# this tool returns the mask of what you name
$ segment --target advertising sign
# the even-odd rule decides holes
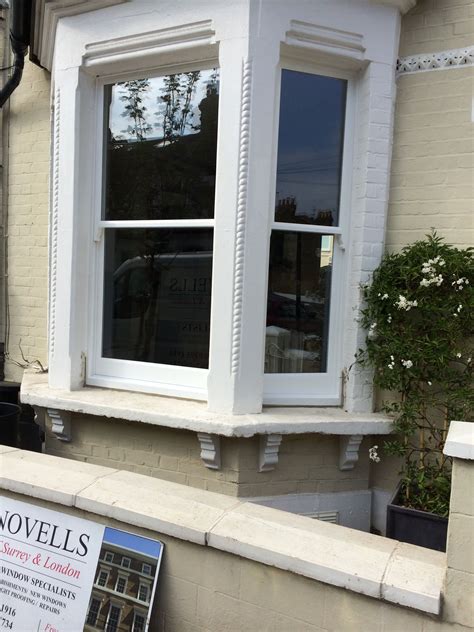
[[[0,497],[0,629],[15,632],[78,632],[82,630],[94,630],[147,632],[163,547],[159,542],[107,527],[87,520],[7,498]]]
[[[16,631],[58,632],[76,630],[77,622],[84,620],[88,606],[104,530],[104,526],[65,514],[2,497],[0,501],[0,629]]]

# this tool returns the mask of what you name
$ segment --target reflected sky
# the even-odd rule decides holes
[[[199,104],[205,98],[209,85],[218,81],[218,69],[212,69],[178,74],[119,83],[114,85],[111,91],[111,100],[109,112],[109,128],[113,139],[117,140],[134,141],[137,135],[133,133],[134,120],[127,108],[131,101],[130,83],[136,89],[139,83],[139,90],[140,108],[146,132],[145,136],[147,140],[162,138],[166,114],[166,94],[169,93],[170,77],[176,77],[174,96],[181,100],[175,106],[183,106],[190,109],[179,135],[195,134],[200,122]]]
[[[282,70],[276,197],[277,212],[276,217],[277,221],[301,221],[315,223],[329,223],[315,221],[320,210],[332,210],[334,219],[333,224],[337,223],[339,200],[347,82],[345,80],[299,72]],[[278,204],[283,200],[287,201],[283,208],[278,209]]]

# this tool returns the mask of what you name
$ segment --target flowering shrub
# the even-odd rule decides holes
[[[359,351],[358,362],[374,367],[374,381],[377,386],[393,393],[392,399],[383,406],[386,411],[395,415],[395,438],[385,442],[384,451],[403,457],[402,488],[405,506],[448,515],[451,463],[442,452],[450,420],[472,421],[474,407],[473,377],[474,355],[473,335],[474,293],[474,249],[461,250],[447,244],[434,233],[425,239],[406,247],[399,253],[386,256],[374,274],[372,283],[363,288],[366,306],[362,311],[362,325],[368,330],[366,348]],[[380,459],[375,448],[370,455],[373,460]]]

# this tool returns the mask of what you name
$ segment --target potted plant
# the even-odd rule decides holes
[[[363,288],[365,304],[361,317],[362,324],[367,331],[366,348],[359,351],[358,362],[373,367],[374,382],[385,394],[384,410],[394,416],[394,436],[383,444],[383,452],[401,457],[402,464],[400,484],[387,512],[387,536],[438,550],[445,550],[451,481],[451,462],[442,452],[451,419],[472,421],[474,407],[473,376],[474,252],[472,248],[458,249],[446,243],[434,233],[423,240],[406,247],[399,253],[387,255],[374,273],[372,282]],[[375,445],[369,456],[376,461],[380,460]]]

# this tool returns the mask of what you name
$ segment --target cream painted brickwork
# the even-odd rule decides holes
[[[150,632],[401,632],[467,632],[473,628],[463,612],[464,604],[469,604],[469,597],[463,591],[450,594],[448,574],[448,591],[445,595],[445,605],[440,617],[432,616],[341,588],[272,566],[271,555],[265,564],[212,547],[212,537],[216,524],[211,523],[211,538],[206,546],[109,518],[72,507],[85,495],[81,488],[94,488],[112,489],[104,482],[111,472],[104,470],[90,474],[87,480],[80,480],[86,473],[79,474],[75,486],[72,480],[52,486],[50,480],[35,498],[6,491],[9,484],[16,480],[19,471],[31,471],[24,465],[23,470],[15,470],[1,493],[6,496],[75,515],[116,528],[161,540],[165,546],[154,610],[151,617]],[[455,478],[454,485],[459,485],[459,501],[462,505],[472,495],[468,486],[474,481],[471,476],[465,483]],[[60,495],[61,484],[67,491],[57,505],[47,501],[55,495]],[[36,469],[41,469],[40,455],[25,455],[33,461],[30,468],[36,464]],[[105,495],[100,493],[92,503],[100,507]],[[44,466],[53,478],[54,464],[48,461]],[[347,529],[347,540],[357,536],[355,531]],[[408,573],[404,584],[408,587],[413,580]],[[29,474],[25,474],[24,493],[28,486]],[[296,534],[301,524],[294,523]],[[427,553],[421,549],[418,555],[423,556]],[[138,519],[132,510],[133,521]],[[177,499],[182,492],[176,490]],[[211,502],[217,506],[217,499]],[[67,500],[72,492],[72,500]],[[39,486],[45,483],[40,479]]]
[[[246,497],[267,496],[300,493],[329,493],[368,489],[369,468],[368,451],[370,438],[365,439],[360,447],[361,458],[353,470],[339,471],[339,437],[323,435],[302,435],[284,436],[280,447],[279,462],[274,471],[258,473],[259,438],[255,437],[248,439],[221,438],[221,450],[222,466],[219,471],[207,469],[200,458],[200,447],[196,433],[100,417],[72,415],[72,439],[70,443],[59,441],[50,431],[50,423],[47,424],[46,452],[49,454],[152,476],[174,482],[233,496]]]
[[[424,236],[433,227],[451,243],[462,247],[474,244],[474,183],[472,175],[474,166],[474,128],[472,120],[474,72],[472,68],[453,68],[402,75],[398,79],[388,221],[386,243],[388,250],[398,250],[405,245]],[[474,43],[474,4],[468,0],[420,0],[414,9],[402,18],[400,56],[437,52],[464,47]]]
[[[418,0],[416,7],[402,18],[400,45],[400,56],[440,51],[465,47],[474,44],[473,31],[474,6],[471,0]]]
[[[446,580],[446,590],[447,600],[445,610],[445,617],[450,621],[467,626],[474,630],[474,461],[455,458],[453,466],[453,475],[448,532],[448,568]],[[464,598],[467,594],[468,598]]]
[[[27,60],[22,82],[10,99],[9,126],[8,217],[8,305],[10,322],[8,352],[12,360],[21,361],[20,345],[27,360],[40,360],[45,366],[47,361],[48,227],[50,148],[50,75]],[[6,362],[6,380],[21,380],[23,370],[10,361]]]
[[[411,74],[399,78],[391,178],[390,200],[386,244],[389,249],[394,250],[424,236],[433,227],[451,243],[462,247],[474,244],[474,187],[472,175],[474,166],[474,127],[471,120],[474,68],[461,68]]]

